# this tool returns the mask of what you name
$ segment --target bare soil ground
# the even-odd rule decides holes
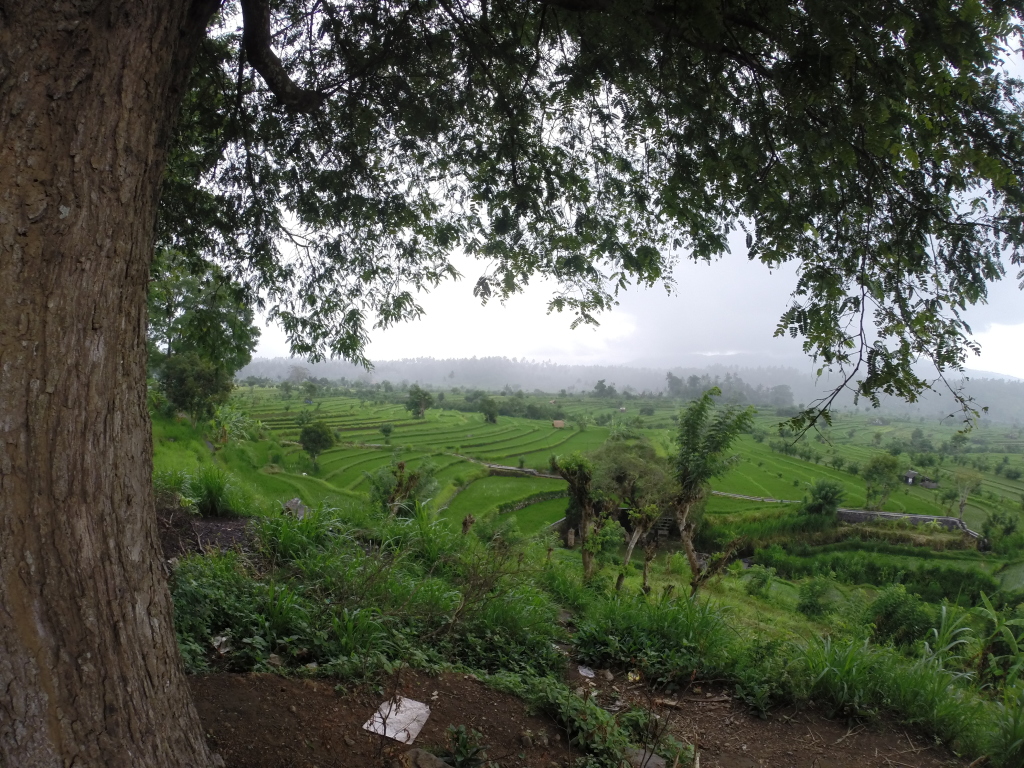
[[[209,546],[221,550],[227,550],[241,547],[247,543],[249,538],[247,519],[238,517],[200,517],[190,513],[176,504],[176,499],[169,497],[159,497],[157,501],[157,512],[159,535],[165,561],[191,553],[205,551]]]
[[[669,696],[652,692],[642,684],[629,684],[621,675],[608,682],[600,673],[593,679],[581,677],[575,665],[570,672],[570,684],[575,688],[589,689],[602,706],[614,708],[616,703],[640,705],[658,714],[677,740],[698,746],[701,768],[950,768],[967,765],[948,750],[909,730],[879,723],[847,723],[829,719],[813,711],[790,708],[775,712],[767,719],[762,719],[720,687],[695,686],[683,695]]]
[[[488,758],[506,767],[525,766],[545,768],[568,765],[570,757],[566,742],[549,721],[529,715],[525,704],[515,697],[492,690],[472,676],[448,673],[437,677],[406,671],[379,691],[363,686],[350,692],[338,691],[328,682],[287,678],[266,674],[239,675],[219,674],[191,678],[194,697],[211,746],[221,754],[228,768],[327,768],[386,766],[409,747],[371,733],[362,728],[382,702],[389,700],[394,693],[428,704],[432,714],[411,747],[442,748],[447,745],[446,726],[459,724],[480,732]],[[522,736],[528,732],[534,745],[524,748]],[[549,746],[540,745],[545,735]]]
[[[489,688],[471,676],[447,673],[437,677],[405,671],[398,680],[376,690],[366,686],[348,692],[326,681],[302,680],[266,674],[197,676],[191,679],[194,697],[211,746],[223,756],[228,768],[326,768],[386,766],[408,747],[372,734],[361,728],[380,704],[395,693],[429,704],[432,715],[413,746],[434,749],[446,746],[446,727],[459,724],[480,732],[489,758],[505,768],[551,768],[568,766],[574,757],[555,722],[530,715],[524,702]],[[602,681],[596,688],[599,701],[612,702],[615,697],[649,706],[663,718],[677,739],[698,745],[701,768],[942,768],[966,765],[946,750],[910,732],[880,724],[850,724],[829,720],[814,712],[786,710],[763,721],[722,692],[693,689],[689,695],[667,700],[644,690]],[[523,747],[523,733],[531,734],[532,747]],[[547,737],[548,746],[539,746],[541,733]]]

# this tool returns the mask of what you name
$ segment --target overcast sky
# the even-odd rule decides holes
[[[814,366],[802,352],[800,340],[772,337],[779,317],[787,307],[797,278],[794,264],[773,273],[759,263],[747,262],[740,234],[733,238],[733,253],[710,265],[681,260],[676,270],[676,291],[670,296],[662,289],[634,289],[620,297],[620,306],[600,318],[601,327],[570,330],[571,315],[547,314],[546,304],[554,289],[539,280],[504,305],[493,301],[483,308],[471,294],[482,265],[467,259],[455,261],[465,278],[448,283],[419,299],[427,314],[422,320],[373,333],[368,352],[371,361],[419,357],[449,358],[499,356],[565,363],[633,364],[657,367],[691,367],[717,363],[745,366],[784,365],[814,371]],[[1008,266],[1006,279],[990,286],[988,303],[970,309],[966,316],[983,353],[966,361],[969,368],[1024,378],[1024,294],[1017,288],[1016,269]],[[273,326],[264,331],[256,357],[288,356],[288,347],[280,330]],[[1024,60],[1018,52],[1005,61],[1009,73],[1024,78]]]
[[[566,363],[632,364],[657,367],[692,366],[719,363],[745,366],[786,365],[811,371],[814,367],[801,351],[799,340],[772,337],[779,317],[788,305],[796,274],[794,265],[772,272],[758,262],[748,262],[742,246],[712,265],[681,261],[675,272],[676,290],[671,296],[663,288],[633,289],[620,297],[620,306],[602,316],[600,328],[569,328],[572,318],[569,314],[547,314],[546,303],[552,292],[551,283],[536,282],[504,305],[493,300],[484,308],[472,295],[472,287],[482,268],[470,259],[456,262],[465,277],[419,297],[427,315],[421,320],[374,333],[368,350],[371,361],[419,357],[447,358],[500,356]],[[968,361],[967,367],[1024,378],[1024,298],[1012,273],[1000,283],[990,286],[989,304],[971,309],[967,316],[983,354]],[[265,330],[256,357],[288,356],[283,334],[274,327]]]

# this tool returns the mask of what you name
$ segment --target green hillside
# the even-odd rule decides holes
[[[865,716],[889,708],[967,754],[1017,754],[1003,743],[1024,715],[1008,698],[1019,694],[1013,649],[983,652],[995,622],[1015,620],[1024,597],[1024,541],[1012,531],[998,539],[996,551],[980,551],[976,538],[932,524],[914,525],[914,518],[958,512],[948,493],[959,472],[973,471],[981,482],[967,495],[963,520],[978,531],[996,519],[1016,526],[1024,492],[1020,432],[992,427],[961,436],[953,426],[879,422],[871,414],[837,413],[829,430],[790,434],[777,413],[759,413],[752,429],[735,442],[736,463],[712,484],[714,493],[701,508],[696,545],[704,553],[728,549],[754,568],[736,560],[703,586],[703,601],[685,600],[692,573],[675,537],[623,565],[624,541],[618,522],[607,523],[596,545],[597,574],[586,586],[580,580],[580,549],[565,549],[553,528],[569,507],[566,482],[551,474],[553,457],[592,452],[607,442],[646,440],[661,455],[671,455],[680,404],[659,397],[606,403],[587,397],[499,396],[502,406],[546,417],[500,416],[491,424],[474,407],[475,395],[454,391],[418,420],[403,407],[401,391],[366,397],[337,391],[303,401],[273,388],[253,388],[235,394],[230,409],[245,416],[249,437],[234,435],[219,421],[193,429],[186,421],[159,414],[152,419],[157,487],[200,507],[209,493],[220,499],[220,512],[251,516],[264,572],[231,554],[189,558],[181,568],[206,597],[175,587],[184,625],[178,629],[190,666],[206,669],[210,634],[257,630],[188,623],[194,615],[222,615],[221,623],[244,622],[224,600],[256,600],[247,610],[269,616],[261,595],[274,594],[291,606],[277,615],[278,629],[230,663],[237,669],[266,669],[269,652],[293,654],[292,635],[306,645],[295,663],[317,660],[321,674],[347,676],[371,663],[358,648],[423,657],[425,662],[546,679],[561,661],[549,655],[552,640],[570,639],[578,659],[595,665],[637,667],[660,684],[695,676],[731,681],[744,701],[759,709],[812,697],[850,715]],[[898,482],[882,508],[912,517],[850,525],[803,513],[801,502],[822,479],[841,487],[844,507],[863,508],[869,496],[862,468],[882,453],[938,482],[934,489]],[[370,504],[388,483],[420,472],[431,478],[429,497],[393,516]],[[850,653],[884,674],[821,688],[820,655]],[[298,441],[303,423],[325,422],[337,442],[313,463]],[[946,692],[928,701],[902,698],[898,685],[917,685],[922,674]],[[926,637],[950,631],[969,641],[940,659]],[[559,606],[577,612],[576,632],[569,639],[550,619]],[[281,513],[283,504],[297,497],[312,510],[302,522]],[[448,640],[428,647],[418,645],[421,634],[444,633]],[[971,717],[953,722],[944,714],[952,701]],[[385,623],[362,624],[355,618],[371,608]],[[839,691],[849,685],[862,686],[855,702]]]

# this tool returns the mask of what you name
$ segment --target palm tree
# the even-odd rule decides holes
[[[695,525],[691,516],[708,495],[711,480],[725,473],[739,459],[735,455],[727,456],[730,446],[737,436],[753,425],[753,408],[740,411],[731,407],[717,409],[712,398],[722,394],[718,387],[713,387],[684,409],[680,415],[677,439],[678,453],[675,458],[676,476],[679,486],[676,507],[676,518],[693,577],[691,582],[692,594],[696,593],[703,580],[693,543]]]

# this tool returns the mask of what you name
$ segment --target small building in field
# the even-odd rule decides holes
[[[620,407],[618,410],[621,412],[626,412],[626,407]]]
[[[909,485],[918,485],[925,488],[932,489],[938,488],[938,483],[931,478],[913,470],[909,470],[903,475],[905,482]]]
[[[565,426],[565,420],[552,420],[552,427],[558,429],[563,429]]]

